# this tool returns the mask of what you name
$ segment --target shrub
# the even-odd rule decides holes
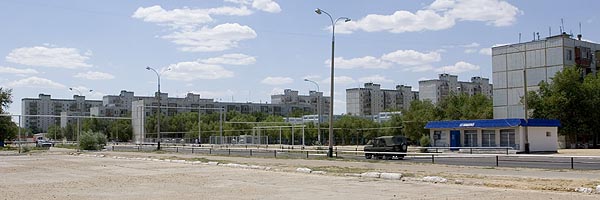
[[[99,132],[89,132],[85,131],[87,132],[82,133],[79,140],[79,148],[83,150],[98,150],[102,149],[107,142],[106,136],[103,134]]]
[[[420,139],[420,146],[425,147],[431,146],[430,145],[430,140],[429,136],[425,135],[423,135]]]

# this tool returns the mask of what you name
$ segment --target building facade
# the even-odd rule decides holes
[[[52,116],[59,116],[64,112],[70,116],[89,116],[91,108],[103,105],[101,100],[86,100],[84,96],[74,95],[72,99],[52,99],[51,95],[43,94],[39,94],[38,98],[23,98],[21,106],[23,116],[24,115],[46,115],[46,117],[39,116],[37,117],[26,116],[22,118],[23,125],[22,127],[29,129],[34,133],[47,132],[49,127],[53,125],[61,125],[61,117],[49,117]],[[67,118],[67,122],[73,122],[77,119],[71,118]]]
[[[524,96],[525,92],[525,87],[529,91],[539,91],[538,84],[542,81],[550,83],[556,73],[566,67],[578,67],[583,75],[590,73],[596,73],[600,67],[600,44],[593,43],[581,40],[580,34],[578,39],[574,39],[569,35],[563,34],[546,38],[541,40],[536,40],[528,42],[506,45],[492,48],[492,62],[493,80],[495,85],[493,102],[495,119],[506,118],[525,118],[525,108],[521,100]]]
[[[306,106],[306,105],[310,106],[313,110],[317,111],[320,109],[321,115],[329,115],[329,106],[331,99],[330,97],[323,96],[323,92],[309,91],[309,95],[299,95],[298,91],[293,90],[289,89],[285,89],[283,94],[271,95],[271,104],[294,105],[302,105]],[[317,112],[313,112],[309,112],[317,114]],[[319,106],[320,101],[320,107]]]
[[[354,88],[346,89],[346,111],[348,115],[361,116],[373,116],[385,111],[392,111],[407,110],[410,106],[410,102],[419,98],[419,92],[413,91],[411,86],[397,85],[395,90],[389,89],[381,89],[380,84],[370,83],[365,83],[363,88]]]
[[[482,94],[488,97],[488,98],[492,98],[493,85],[489,83],[489,79],[480,77],[472,77],[470,82],[458,81],[458,76],[454,75],[446,74],[439,74],[439,79],[425,80],[419,81],[419,100],[429,100],[433,103],[436,104],[440,102],[452,93],[456,94],[460,93],[464,93],[469,95]]]

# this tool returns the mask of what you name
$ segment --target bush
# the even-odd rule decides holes
[[[89,132],[85,131],[87,132],[82,133],[79,140],[79,149],[86,150],[98,150],[102,149],[107,142],[106,136],[104,134],[97,132]]]
[[[420,139],[420,146],[422,147],[426,147],[430,146],[430,139],[428,135],[423,135]]]

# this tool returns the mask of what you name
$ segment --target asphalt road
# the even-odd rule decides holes
[[[387,162],[412,162],[470,166],[509,167],[555,169],[600,170],[600,157],[584,156],[574,156],[570,157],[564,156],[538,155],[509,155],[501,154],[497,155],[459,154],[437,154],[435,155],[425,155],[407,156],[401,160],[384,160]],[[270,157],[289,158],[303,159],[308,158],[324,158],[326,155],[326,151],[321,151],[294,149],[268,149],[252,147],[239,146],[231,148],[192,147],[185,147],[161,146],[162,151],[183,153],[242,156]],[[156,145],[150,145],[139,146],[131,145],[117,145],[106,147],[110,150],[119,151],[152,151],[156,150]],[[337,156],[348,159],[366,160],[361,152],[355,153],[341,153]]]

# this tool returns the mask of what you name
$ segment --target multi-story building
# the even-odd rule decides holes
[[[381,89],[380,84],[369,83],[365,83],[363,88],[354,88],[346,89],[346,110],[347,114],[356,116],[377,115],[381,112],[388,111],[397,111],[410,108],[410,102],[419,98],[419,92],[413,91],[411,86],[398,85],[395,90],[389,89]]]
[[[311,106],[313,110],[318,110],[319,102],[320,100],[320,109],[323,116],[329,114],[329,106],[331,98],[329,97],[323,96],[323,92],[309,91],[309,95],[299,95],[298,91],[293,90],[289,89],[285,89],[283,94],[271,95],[271,104],[298,105],[307,105]]]
[[[26,98],[22,99],[22,114],[27,115],[50,115],[45,117],[40,116],[23,118],[24,128],[29,128],[34,132],[46,132],[51,125],[60,125],[61,117],[49,117],[52,116],[60,116],[64,114],[71,116],[79,115],[84,116],[123,117],[131,116],[134,104],[144,107],[143,111],[145,116],[150,116],[156,113],[159,105],[156,97],[152,96],[135,96],[133,91],[121,91],[120,95],[110,95],[104,96],[102,100],[86,100],[84,96],[74,95],[74,99],[52,99],[50,95],[40,94],[38,98]],[[249,114],[259,112],[273,115],[288,116],[295,111],[299,110],[305,113],[317,114],[316,97],[320,96],[322,97],[322,93],[311,92],[309,96],[299,98],[297,103],[286,102],[268,103],[217,102],[212,99],[208,99],[200,98],[199,94],[188,93],[184,98],[168,97],[168,93],[161,93],[162,115],[171,116],[184,112],[193,112],[208,113],[217,111],[217,109],[224,109],[227,111],[236,111],[245,114]],[[328,97],[323,97],[322,102],[330,103]],[[65,118],[70,122],[75,118]],[[325,108],[322,113],[328,113]]]
[[[528,42],[500,46],[492,48],[492,62],[493,80],[495,85],[493,102],[495,119],[504,118],[525,118],[525,109],[521,100],[525,94],[525,85],[528,91],[539,91],[538,85],[541,81],[550,82],[556,73],[566,67],[579,67],[583,75],[585,74],[598,72],[600,68],[600,44],[597,44],[581,40],[581,35],[578,35],[578,39],[571,38],[571,36],[564,33],[563,34],[542,39],[535,40]]]
[[[64,112],[71,116],[79,115],[82,116],[89,115],[92,107],[102,106],[102,101],[96,100],[86,100],[84,96],[74,95],[72,99],[52,99],[51,95],[43,94],[39,94],[39,98],[22,98],[22,115],[47,115],[34,117],[27,116],[23,117],[23,127],[30,129],[33,133],[46,132],[51,125],[60,125],[60,117],[49,117],[52,116],[59,116]],[[67,118],[68,122],[74,121],[74,118]]]
[[[430,100],[432,103],[437,104],[449,95],[453,93],[456,94],[460,93],[464,93],[469,95],[482,94],[492,99],[492,90],[493,86],[489,82],[489,78],[472,77],[470,82],[458,81],[458,76],[446,74],[439,74],[439,79],[425,80],[419,81],[419,100]]]

